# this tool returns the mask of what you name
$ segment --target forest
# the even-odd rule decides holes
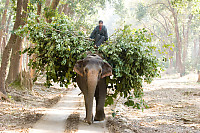
[[[200,0],[138,0],[64,0],[0,0],[0,7],[0,123],[0,132],[64,132],[68,133],[77,132],[107,132],[112,133],[139,132],[143,133],[154,132],[192,132],[196,133],[200,131],[200,115],[199,111],[200,107],[200,61],[197,59],[200,58]],[[104,76],[106,88],[106,97],[102,107],[106,116],[104,121],[100,122],[84,120],[85,115],[89,119],[87,100],[87,95],[82,89],[76,78],[82,73],[78,69],[77,63],[95,55],[99,56],[103,62],[107,64],[112,68],[111,73]],[[96,40],[89,38],[95,27],[99,25],[99,20],[103,20],[103,25],[107,28],[108,36],[108,40],[104,41],[99,47],[94,47]],[[91,104],[91,111],[97,105],[96,112],[97,117],[99,105],[95,96],[95,102]],[[103,75],[105,65],[99,73]],[[89,85],[89,81],[87,76],[86,80]]]

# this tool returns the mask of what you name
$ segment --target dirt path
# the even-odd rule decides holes
[[[30,94],[25,91],[20,92],[24,95],[16,95],[17,91],[11,95],[13,99],[19,103],[15,105],[5,102],[1,102],[0,111],[0,131],[26,133],[30,132],[43,133],[120,133],[191,133],[200,133],[200,84],[196,83],[198,76],[197,74],[190,74],[183,77],[175,76],[168,76],[156,79],[149,85],[144,85],[144,99],[149,106],[149,108],[144,110],[144,111],[125,106],[123,103],[127,100],[122,98],[117,102],[116,106],[106,107],[106,120],[102,122],[94,122],[91,126],[84,122],[85,111],[83,95],[78,95],[80,92],[79,88],[73,88],[73,84],[70,89],[60,88],[58,84],[51,88],[47,88],[37,85]],[[113,109],[117,115],[112,118]],[[55,93],[60,95],[55,97]],[[56,105],[55,103],[60,99],[60,100]],[[46,96],[53,96],[52,98]]]
[[[49,109],[46,113],[33,127],[30,131],[30,133],[63,133],[63,132],[67,133],[71,133],[75,132],[80,133],[102,133],[106,132],[106,126],[105,122],[96,122],[91,125],[88,125],[88,124],[84,122],[85,112],[83,97],[82,95],[78,96],[80,92],[79,88],[75,88],[70,91],[63,97],[61,99],[56,105]]]

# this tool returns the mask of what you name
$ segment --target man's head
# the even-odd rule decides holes
[[[99,20],[99,26],[102,27],[103,25],[103,21],[101,20]]]

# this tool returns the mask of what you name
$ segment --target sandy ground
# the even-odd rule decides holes
[[[35,99],[38,103],[32,102],[36,104],[34,108],[32,104],[28,109],[27,104],[22,105],[20,104],[15,105],[22,108],[15,109],[12,104],[3,102],[7,109],[0,107],[0,120],[4,120],[4,122],[0,121],[0,131],[5,132],[35,132],[33,131],[42,132],[49,132],[81,133],[151,133],[200,133],[200,84],[196,83],[197,79],[197,74],[190,74],[180,78],[178,75],[168,76],[164,76],[160,79],[155,79],[150,85],[144,84],[144,99],[149,106],[149,109],[140,110],[129,107],[123,105],[126,99],[121,99],[117,102],[116,106],[106,107],[106,120],[102,122],[96,122],[90,125],[84,122],[85,112],[83,97],[83,95],[78,95],[80,90],[76,88],[68,90],[67,94],[63,95],[58,103],[52,107],[49,107],[53,104],[46,104],[37,98]],[[59,94],[58,91],[52,91],[55,90],[60,90],[58,86],[56,86],[49,92]],[[116,110],[116,116],[112,117],[113,110]],[[43,91],[37,91],[42,96]],[[54,104],[56,100],[50,100]],[[12,115],[18,112],[17,115]]]
[[[108,118],[108,125],[110,132],[123,133],[127,132],[146,133],[154,132],[165,133],[200,133],[200,84],[196,83],[197,79],[197,74],[190,74],[180,78],[176,75],[169,77],[170,76],[165,77],[164,75],[161,79],[154,80],[150,85],[145,84],[144,89],[144,98],[149,107],[148,109],[144,109],[144,111],[123,106],[124,99],[121,99],[117,104],[115,111],[119,111],[116,117],[112,119],[112,117]]]
[[[57,83],[53,86],[49,88],[44,87],[43,82],[44,82],[41,78],[40,82],[36,82],[36,83],[31,90],[23,89],[25,90],[19,90],[11,88],[10,87],[7,91],[10,98],[13,102],[14,103],[10,103],[5,101],[0,100],[0,132],[29,132],[29,129],[34,125],[32,124],[36,122],[45,114],[45,110],[46,111],[59,101],[63,94],[64,96],[69,89],[70,88],[64,88],[58,87]]]

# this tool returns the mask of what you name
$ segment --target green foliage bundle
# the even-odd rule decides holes
[[[31,58],[29,65],[36,69],[36,72],[42,74],[41,72],[45,72],[46,76],[46,86],[52,86],[51,82],[60,82],[61,86],[65,85],[66,86],[70,84],[72,80],[70,80],[75,78],[75,74],[73,71],[73,66],[75,65],[76,61],[82,58],[86,57],[86,52],[90,50],[94,51],[92,44],[92,42],[85,38],[84,32],[80,31],[74,32],[73,22],[68,18],[63,17],[65,16],[60,16],[56,18],[50,23],[43,21],[37,22],[37,16],[27,19],[27,24],[20,32],[24,34],[29,34],[29,40],[35,45],[32,47],[30,47],[23,51],[23,53],[28,52],[29,56],[34,55],[32,56],[36,56],[32,59]]]
[[[37,73],[44,74],[41,72],[45,72],[46,78],[46,85],[50,86],[52,81],[54,82],[58,82],[62,85],[66,86],[75,81],[76,74],[73,70],[73,66],[75,65],[76,61],[83,58],[87,56],[87,50],[93,53],[97,52],[101,54],[104,58],[113,68],[113,76],[107,78],[107,82],[109,87],[114,93],[107,95],[107,104],[112,104],[114,99],[119,94],[125,98],[127,98],[127,102],[125,104],[129,106],[138,107],[142,103],[134,103],[133,98],[141,98],[142,94],[142,86],[143,80],[150,83],[154,77],[158,76],[159,72],[158,65],[159,67],[158,60],[152,54],[154,47],[150,45],[151,39],[150,35],[146,31],[145,29],[139,30],[132,30],[130,26],[126,25],[123,29],[119,30],[115,33],[114,38],[111,43],[106,43],[102,45],[96,50],[93,46],[93,41],[90,41],[82,31],[76,30],[75,31],[74,24],[70,19],[63,16],[59,16],[53,19],[52,23],[47,23],[41,20],[39,24],[37,20],[37,16],[33,16],[27,20],[27,25],[23,29],[18,32],[28,35],[29,39],[34,45],[24,51],[33,56],[34,58],[30,60],[30,65],[37,70]]]
[[[151,45],[151,37],[144,28],[139,30],[131,29],[130,25],[125,25],[123,29],[116,33],[114,40],[114,42],[109,44],[110,45],[105,45],[99,48],[100,53],[103,53],[104,59],[112,65],[113,69],[113,77],[106,80],[109,84],[108,87],[112,89],[114,93],[107,96],[107,104],[113,104],[113,98],[116,98],[119,93],[121,97],[127,98],[126,105],[135,107],[140,108],[140,104],[145,105],[141,97],[143,93],[142,87],[143,81],[150,83],[153,79],[153,77],[159,76],[159,63],[158,59],[154,56],[152,54],[155,48],[155,47]],[[137,98],[141,98],[141,102],[136,104],[133,100],[133,97]]]

